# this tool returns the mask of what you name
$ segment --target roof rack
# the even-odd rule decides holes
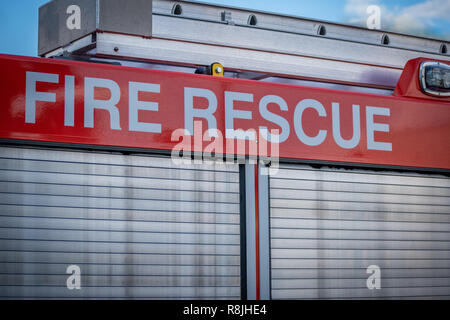
[[[227,71],[256,75],[258,79],[274,76],[357,85],[378,88],[394,88],[406,61],[419,56],[432,59],[447,59],[449,42],[402,34],[290,16],[191,1],[152,0],[129,0],[125,9],[119,0],[94,0],[89,7],[81,8],[88,22],[83,24],[83,30],[68,31],[61,16],[67,15],[64,1],[54,0],[40,8],[39,35],[39,55],[47,57],[59,56],[65,52],[112,59],[133,60],[188,67],[210,64],[217,61],[223,64]],[[55,23],[58,27],[59,34],[55,33]]]

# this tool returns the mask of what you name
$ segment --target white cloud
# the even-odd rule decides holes
[[[423,22],[412,15],[403,13],[398,16],[394,17],[390,23],[389,27],[393,30],[402,33],[409,33],[422,34],[426,32],[427,26]]]
[[[381,4],[379,0],[346,0],[345,13],[347,14],[349,23],[357,24],[362,26],[366,26],[366,20],[368,16],[366,10],[367,6],[374,4],[379,6],[381,10],[381,25],[382,29],[390,30],[402,33],[413,33],[417,35],[424,35],[430,33],[430,28],[436,24],[436,20],[443,19],[450,20],[450,0],[426,0],[420,3],[401,8],[397,6],[389,7]]]
[[[413,17],[421,19],[440,19],[438,18],[446,19],[450,19],[450,1],[446,0],[428,0],[421,3],[408,7],[403,10],[403,14]]]

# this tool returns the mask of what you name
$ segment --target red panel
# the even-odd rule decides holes
[[[419,78],[419,72],[421,63],[425,61],[439,61],[450,65],[450,61],[436,60],[432,60],[424,58],[417,58],[408,61],[405,65],[404,69],[394,92],[394,95],[408,97],[423,99],[427,99],[439,101],[443,101],[450,102],[450,97],[436,97],[425,94],[421,89]]]
[[[218,130],[225,133],[225,91],[253,94],[253,102],[236,101],[233,109],[251,111],[252,120],[234,119],[234,129],[258,129],[261,125],[273,129],[281,129],[277,125],[263,118],[259,110],[259,102],[265,95],[276,95],[286,101],[289,110],[283,111],[275,104],[268,104],[269,110],[287,120],[290,126],[288,139],[279,145],[280,157],[290,158],[420,167],[450,169],[450,102],[444,99],[414,98],[369,94],[224,78],[87,63],[0,55],[0,93],[2,105],[0,110],[0,138],[142,148],[149,148],[170,150],[179,143],[170,139],[174,130],[184,128],[185,106],[184,87],[208,89],[217,97],[218,107],[214,114]],[[120,99],[116,106],[120,119],[120,130],[111,129],[109,111],[96,109],[94,113],[94,128],[85,126],[85,77],[113,80],[120,88]],[[139,111],[139,122],[162,124],[161,133],[139,132],[129,130],[129,82],[160,84],[160,93],[140,93],[139,100],[158,102],[159,111]],[[25,116],[27,71],[59,75],[58,83],[37,82],[36,92],[55,93],[56,102],[36,102],[35,123],[26,123]],[[350,139],[353,133],[352,116],[352,105],[360,105],[360,139],[357,145],[348,149],[340,147],[333,138],[332,127],[332,103],[340,103],[341,127],[343,139]],[[296,134],[295,127],[300,127],[300,121],[294,122],[294,114],[298,103],[305,99],[314,99],[322,105],[326,113],[326,117],[319,117],[315,109],[307,108],[303,114],[303,129],[306,135],[314,136],[321,130],[327,130],[325,141],[316,146],[306,145]],[[389,132],[374,131],[374,141],[392,144],[392,151],[369,149],[366,121],[367,106],[377,107],[389,112],[390,116],[374,115],[374,122],[389,125]],[[64,125],[65,109],[65,79],[66,75],[75,76],[74,127]],[[95,88],[95,99],[110,99],[111,93],[108,89]],[[197,108],[206,107],[206,99],[196,98],[194,102]],[[202,142],[199,146],[205,147],[210,142]],[[203,120],[203,129],[207,128],[207,122]]]

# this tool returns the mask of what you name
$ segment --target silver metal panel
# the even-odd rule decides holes
[[[437,241],[446,240],[448,236],[446,232],[432,232],[425,230],[421,231],[401,230],[388,231],[382,230],[364,230],[340,229],[338,226],[333,229],[326,229],[329,236],[328,238],[322,238],[322,240],[353,240],[362,239],[380,241],[380,237],[385,241]],[[272,240],[282,240],[287,245],[292,242],[295,246],[295,240],[300,240],[314,239],[318,228],[299,229],[272,228]],[[413,229],[416,225],[411,223],[409,226]],[[390,220],[385,220],[385,224],[390,224]],[[338,219],[330,221],[339,223]],[[360,221],[361,223],[365,223],[367,221]],[[407,235],[407,240],[404,239]]]
[[[327,36],[333,38],[345,39],[345,40],[378,44],[385,31],[381,30],[370,30],[363,27],[310,19],[286,14],[276,14],[264,11],[211,4],[205,2],[193,1],[153,0],[154,13],[167,15],[172,13],[174,4],[181,4],[182,12],[180,17],[185,18],[200,19],[212,21],[222,21],[221,17],[221,13],[225,10],[229,12],[231,16],[232,25],[248,26],[249,16],[253,14],[257,19],[257,23],[254,27],[275,30],[282,32],[303,33],[303,34],[316,35],[320,25],[325,26]],[[437,39],[419,37],[412,35],[390,33],[390,39],[396,43],[406,47],[410,46],[414,48],[431,49],[432,45],[438,43]],[[437,52],[438,48],[436,45],[435,49]]]
[[[388,47],[381,45],[381,34],[373,39],[380,40],[372,43],[366,43],[356,36],[366,33],[372,33],[368,30],[360,30],[354,34],[353,42],[342,39],[329,37],[319,37],[311,33],[302,33],[301,30],[288,32],[281,30],[260,27],[256,28],[245,25],[229,25],[194,19],[180,19],[175,17],[155,14],[153,36],[159,38],[172,39],[216,45],[245,48],[249,50],[259,50],[269,52],[309,56],[355,62],[356,63],[379,62],[376,64],[396,67],[400,66],[405,56],[413,54],[402,48]],[[382,57],[377,55],[390,51],[388,62],[383,62]],[[438,55],[438,49],[434,52],[422,52],[426,55]],[[181,34],[179,28],[182,23],[184,28]],[[207,32],[203,31],[205,27],[209,28]],[[365,54],[361,55],[362,50],[366,50]],[[252,41],[247,41],[253,37]]]
[[[127,0],[125,4],[123,0],[99,0],[99,6],[98,29],[104,31],[108,31],[127,34],[131,34],[146,37],[151,37],[152,33],[152,0]]]
[[[422,56],[431,60],[444,59],[449,56],[439,50],[444,45],[450,45],[448,41],[398,34],[389,32],[390,45],[381,44],[387,32],[379,30],[370,30],[358,27],[308,19],[188,1],[154,0],[149,13],[150,0],[135,0],[122,7],[118,0],[111,1],[101,0],[99,4],[98,25],[102,32],[96,32],[94,37],[78,43],[71,43],[82,36],[78,36],[56,46],[52,44],[48,49],[39,51],[42,56],[50,57],[61,54],[65,51],[110,59],[135,60],[159,65],[174,65],[193,68],[199,65],[208,65],[219,60],[227,70],[240,73],[253,72],[258,79],[270,77],[273,82],[284,82],[279,77],[328,82],[334,85],[352,85],[381,90],[385,95],[394,88],[405,64],[408,60]],[[249,18],[256,15],[257,25],[248,25]],[[222,16],[225,11],[231,14],[231,20],[223,21]],[[42,22],[42,29],[53,30],[50,23]],[[326,28],[326,35],[318,35],[319,28]],[[175,6],[179,6],[181,10],[178,15],[173,12]],[[119,5],[121,9],[120,20],[115,12]]]
[[[256,270],[256,241],[255,200],[255,164],[249,163],[249,160],[246,160],[245,167],[245,181],[246,211],[245,209],[246,217],[246,247],[247,287],[247,300],[256,300],[257,296],[256,287],[257,287]]]
[[[152,277],[156,278],[179,277],[199,277],[199,273],[204,277],[222,278],[233,277],[240,277],[239,273],[233,274],[226,270],[230,267],[226,265],[220,266],[214,266],[208,265],[198,266],[185,264],[181,273],[179,266],[173,265],[133,265],[121,264],[109,265],[106,260],[104,264],[88,264],[82,265],[85,271],[85,275],[93,277],[98,275],[103,277],[108,276],[113,276],[115,277],[130,274],[137,277]],[[37,273],[59,274],[66,271],[60,266],[65,263],[37,262],[38,261],[30,262],[24,261],[20,263],[1,263],[1,268],[12,275],[22,272],[27,274],[32,272],[31,268]]]
[[[95,298],[240,299],[239,173],[236,165],[205,164],[176,166],[169,158],[133,155],[127,156],[112,153],[84,152],[42,149],[0,147],[0,298]],[[81,290],[68,290],[66,268],[70,265],[78,265],[81,269]]]
[[[276,269],[272,271],[272,279],[315,279],[319,278],[326,279],[352,278],[355,274],[355,270],[348,268],[314,268],[308,269]],[[448,277],[448,272],[447,268],[429,268],[425,269],[417,268],[410,268],[406,269],[396,268],[383,268],[383,278],[388,279],[392,278],[395,279],[405,279],[412,278],[410,279],[443,278]],[[366,279],[366,274],[360,274],[361,278]]]
[[[117,266],[127,266],[129,270],[136,266],[149,268],[149,272],[154,267],[163,266],[168,268],[174,268],[176,274],[180,274],[186,266],[191,267],[196,267],[199,271],[203,267],[217,267],[216,271],[226,267],[230,272],[234,271],[238,272],[240,257],[228,255],[195,255],[153,254],[129,255],[125,258],[123,255],[98,252],[94,253],[74,251],[66,252],[55,251],[29,252],[25,257],[21,251],[8,251],[2,253],[2,258],[5,259],[4,263],[28,263],[22,268],[29,268],[33,271],[37,264],[54,264],[59,265],[64,264],[65,268],[76,261],[82,261],[79,266],[106,265],[111,269]],[[18,257],[23,262],[17,262]]]
[[[192,287],[177,285],[150,286],[130,285],[118,286],[120,287],[104,286],[87,286],[82,290],[71,290],[71,294],[70,298],[77,299],[123,299],[123,297],[138,299],[211,299],[212,297],[219,298],[232,299],[238,297],[240,293],[239,285],[235,287],[229,286],[224,287],[214,286],[198,286]],[[8,298],[43,299],[55,299],[55,297],[67,297],[67,288],[64,286],[40,286],[19,285],[15,286],[5,286],[1,289],[8,293]]]
[[[443,268],[450,269],[450,260],[441,259],[443,260],[435,259],[431,260],[418,258],[419,259],[410,258],[412,259],[391,259],[381,260],[379,259],[374,261],[365,259],[292,259],[286,258],[288,259],[272,259],[272,269],[282,269],[291,268],[295,269],[310,268],[316,268],[320,269],[325,268],[347,268],[354,269],[354,275],[365,275],[367,280],[366,268],[377,260],[378,266],[383,270],[386,268],[393,268],[408,269],[413,268],[426,269]]]
[[[176,16],[170,13],[176,1],[155,1],[153,13],[153,39],[146,39],[105,33],[97,35],[97,47],[93,54],[110,57],[143,59],[163,63],[173,63],[190,66],[210,64],[215,61],[219,61],[229,70],[253,71],[269,75],[281,75],[306,79],[313,79],[371,86],[382,88],[394,88],[407,60],[421,56],[425,56],[431,59],[442,59],[439,49],[443,42],[436,40],[403,35],[389,34],[392,43],[388,46],[380,44],[384,33],[380,31],[326,23],[328,31],[326,37],[317,35],[317,28],[325,23],[304,19],[259,13],[258,26],[248,26],[247,21],[251,11],[230,9],[233,15],[233,24],[227,24],[220,20],[221,13],[229,8],[185,2],[179,2],[183,9],[182,15]]]
[[[38,54],[43,55],[62,47],[66,47],[71,43],[98,30],[150,37],[152,33],[152,0],[127,0],[126,3],[122,0],[54,0],[45,4],[39,8],[39,37]],[[80,11],[80,28],[69,28],[67,25],[67,20],[71,21],[74,16],[74,11],[67,11],[70,5],[77,5]]]
[[[365,280],[361,280],[361,286],[349,289],[350,288],[334,288],[294,289],[273,290],[273,299],[298,299],[298,296],[302,296],[305,299],[397,299],[409,299],[413,298],[418,299],[426,298],[443,299],[449,299],[449,289],[445,286],[421,286],[415,287],[411,286],[403,287],[387,287],[382,290],[375,290],[369,291],[365,286]]]
[[[183,222],[210,223],[235,225],[239,224],[239,218],[233,214],[225,213],[218,213],[214,211],[206,212],[197,212],[196,215],[191,215],[192,211],[180,210],[173,210],[169,211],[165,210],[143,209],[144,210],[128,209],[115,209],[95,208],[90,208],[79,206],[75,207],[61,206],[63,207],[53,206],[26,206],[8,205],[2,204],[1,206],[3,215],[8,216],[14,215],[26,217],[44,218],[67,219],[68,215],[72,219],[78,219],[95,220],[104,221],[102,220],[125,222],[133,221],[144,222],[160,221],[171,222],[180,222],[181,216]]]
[[[450,179],[442,175],[328,168],[315,169],[304,165],[286,165],[281,166],[277,174],[270,176],[272,298],[277,299],[291,299],[408,298],[450,298]],[[381,289],[369,290],[366,286],[368,275],[365,270],[371,265],[378,265],[381,270]]]
[[[258,163],[258,180],[259,224],[259,244],[260,266],[260,296],[261,300],[269,300],[271,296],[270,265],[270,226],[269,189],[269,183],[268,168]]]
[[[175,63],[190,66],[210,64],[215,61],[219,61],[229,70],[249,70],[270,75],[278,75],[309,79],[370,86],[382,88],[394,88],[400,76],[404,64],[410,59],[418,57],[417,53],[406,51],[406,55],[398,67],[385,67],[379,62],[355,63],[312,56],[306,56],[302,54],[285,54],[274,51],[260,51],[237,47],[229,47],[224,44],[222,45],[184,41],[177,41],[154,37],[147,39],[131,36],[106,33],[98,33],[97,38],[97,46],[93,54],[108,57],[142,59],[162,63]],[[433,55],[425,54],[419,54],[426,56],[433,60]],[[304,39],[289,40],[301,43]],[[232,34],[240,34],[237,30]],[[113,50],[118,47],[118,51]]]
[[[73,41],[83,37],[95,31],[96,29],[96,18],[97,10],[96,5],[97,1],[89,0],[79,0],[75,2],[71,0],[59,0],[55,1],[50,1],[39,8],[38,53],[40,55],[44,54],[59,47],[66,46]],[[80,9],[80,29],[69,29],[66,24],[71,14],[67,14],[67,10],[70,5],[77,5]]]

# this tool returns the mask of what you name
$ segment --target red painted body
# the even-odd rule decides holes
[[[427,61],[439,61],[448,64],[450,63],[448,61],[438,60],[433,60],[422,58],[417,58],[408,61],[405,66],[402,73],[395,90],[393,95],[399,96],[431,100],[440,101],[444,101],[450,104],[450,97],[437,97],[425,94],[420,87],[419,76],[418,76],[420,68],[421,63]]]
[[[0,102],[0,138],[110,146],[172,150],[178,141],[171,141],[172,131],[184,127],[184,87],[193,87],[211,90],[217,98],[218,106],[214,114],[219,131],[225,132],[224,92],[229,91],[253,94],[253,102],[235,102],[234,109],[252,111],[252,119],[234,119],[234,129],[258,129],[261,125],[273,129],[281,129],[277,125],[264,119],[260,114],[258,105],[261,98],[267,95],[277,95],[286,101],[289,110],[283,112],[277,104],[268,104],[269,111],[286,119],[290,125],[289,139],[279,144],[280,158],[289,158],[319,160],[397,166],[450,169],[450,99],[438,99],[408,94],[410,97],[376,95],[325,89],[217,77],[78,62],[0,55]],[[94,128],[87,128],[84,124],[84,87],[85,77],[99,78],[112,80],[119,85],[121,97],[118,106],[121,130],[111,130],[109,112],[95,109]],[[139,111],[139,122],[161,123],[162,133],[137,132],[129,130],[128,91],[130,81],[156,84],[160,84],[160,93],[140,93],[139,100],[158,102],[159,111]],[[36,123],[25,123],[26,75],[27,71],[59,74],[59,83],[37,83],[35,91],[56,93],[56,102],[36,102]],[[314,109],[306,109],[303,115],[303,129],[307,135],[314,136],[321,130],[327,130],[326,139],[319,146],[309,146],[300,141],[294,130],[294,109],[302,99],[315,99],[322,104],[326,112],[326,117],[320,117]],[[341,130],[343,139],[352,138],[352,105],[359,105],[361,133],[359,144],[350,149],[340,148],[333,138],[332,129],[332,102],[340,103]],[[389,124],[389,132],[375,131],[375,141],[392,143],[392,151],[369,150],[367,146],[366,119],[366,106],[371,106],[390,109],[390,116],[374,116],[375,122]],[[64,125],[65,75],[75,76],[75,112],[73,127]],[[110,94],[107,89],[96,88],[95,99],[109,99]],[[200,109],[206,102],[198,98],[195,103]],[[207,129],[207,122],[203,120],[203,129]],[[204,141],[203,148],[210,143]]]

